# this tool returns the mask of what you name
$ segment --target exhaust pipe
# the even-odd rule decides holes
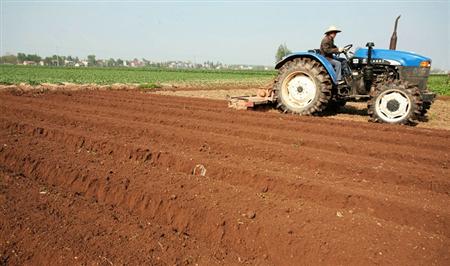
[[[367,61],[367,65],[364,67],[363,72],[363,78],[365,86],[365,92],[358,92],[362,94],[369,92],[373,83],[374,77],[374,73],[372,64],[371,59],[372,61],[372,55],[373,47],[375,46],[373,42],[368,42],[366,45],[366,47],[368,47]]]
[[[389,48],[391,50],[396,50],[397,40],[397,32],[398,20],[399,20],[401,16],[399,15],[396,19],[394,29],[394,31],[391,37]]]

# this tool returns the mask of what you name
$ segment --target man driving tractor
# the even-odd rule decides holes
[[[343,48],[339,48],[334,44],[334,40],[337,34],[338,33],[342,31],[338,29],[338,28],[334,26],[330,26],[326,32],[324,37],[321,42],[320,49],[320,53],[328,59],[328,60],[333,66],[336,72],[336,76],[339,83],[342,83],[342,63],[338,60],[334,58],[333,54],[340,53],[344,51],[344,49]]]

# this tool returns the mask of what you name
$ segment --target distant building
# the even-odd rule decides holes
[[[144,66],[144,62],[141,61],[137,59],[135,59],[131,61],[130,64],[131,67],[140,67]]]
[[[77,62],[73,65],[76,67],[87,67],[88,65],[88,61],[84,60],[82,60]]]
[[[25,61],[24,60],[23,65],[36,65],[37,63],[33,61]]]
[[[106,60],[102,59],[98,59],[97,61],[96,59],[96,65],[99,66],[103,67],[107,65]]]
[[[70,60],[65,59],[64,61],[64,65],[67,66],[74,66],[75,64],[75,62]]]

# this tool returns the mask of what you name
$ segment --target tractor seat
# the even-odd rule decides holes
[[[308,50],[308,52],[313,53],[321,54],[320,53],[320,49],[311,49],[313,50]]]

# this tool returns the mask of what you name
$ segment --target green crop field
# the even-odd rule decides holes
[[[147,68],[69,68],[25,66],[3,65],[0,68],[1,74],[0,79],[0,83],[5,84],[15,84],[23,82],[33,85],[44,83],[53,83],[55,84],[65,82],[80,84],[92,83],[104,85],[118,83],[148,84],[167,83],[198,82],[254,82],[259,81],[263,82],[271,80],[276,72],[272,71],[254,71],[242,70],[238,71],[232,70],[200,70],[198,69],[186,70]]]
[[[450,96],[450,81],[449,76],[444,74],[445,75],[434,75],[430,76],[428,83],[429,88],[433,91],[441,95],[446,95]]]
[[[74,68],[23,66],[7,65],[0,65],[0,84],[10,84],[27,83],[33,85],[44,83],[52,83],[56,84],[66,82],[80,84],[92,83],[105,85],[117,83],[125,83],[142,84],[143,87],[152,88],[157,84],[164,83],[213,83],[218,82],[253,83],[258,82],[259,84],[268,82],[274,78],[276,71],[236,70],[200,70],[196,69],[190,70],[163,69],[151,68]],[[450,95],[450,82],[447,75],[430,75],[428,86],[431,90],[442,95]]]

